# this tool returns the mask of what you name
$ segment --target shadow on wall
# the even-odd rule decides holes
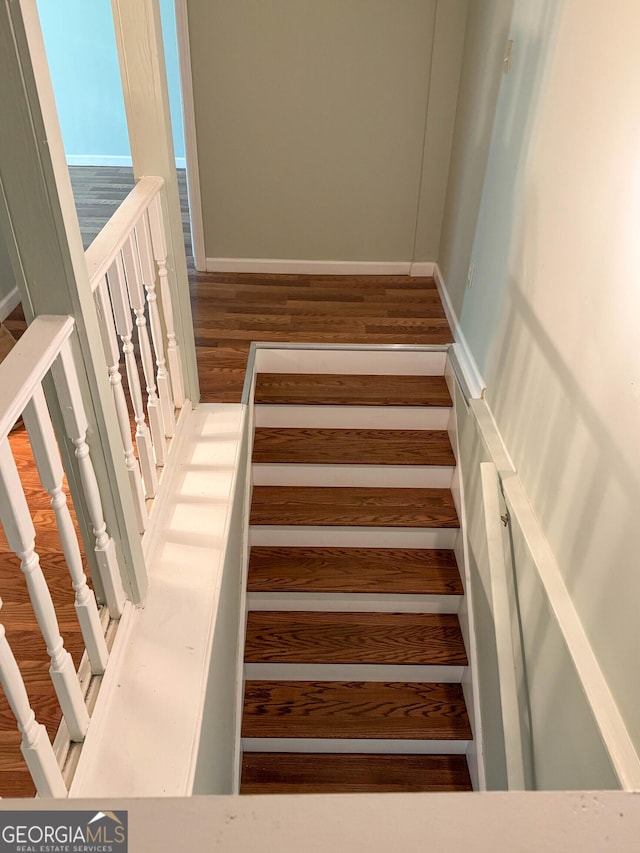
[[[533,4],[526,0],[516,0],[510,35],[514,42],[513,66],[509,76],[504,79],[499,99],[472,253],[474,265],[474,286],[465,293],[460,320],[462,328],[482,373],[486,375],[491,346],[509,278],[509,264],[515,235],[518,231],[518,215],[521,205],[526,161],[547,61],[553,47],[555,27],[562,4],[555,0],[546,0]]]
[[[478,218],[500,85],[503,79],[502,62],[513,9],[513,0],[484,0],[470,3],[466,23],[464,51],[456,114],[445,209],[443,213],[442,237],[439,254],[439,265],[456,312],[460,313]]]
[[[617,443],[611,429],[610,412],[596,409],[519,289],[512,282],[504,322],[505,329],[498,363],[509,366],[503,387],[499,388],[492,403],[497,419],[515,457],[533,460],[520,468],[521,476],[563,571],[563,576],[589,634],[595,639],[605,631],[607,656],[628,655],[631,648],[638,652],[637,605],[640,584],[629,567],[636,564],[640,545],[636,512],[640,481],[624,448]],[[508,403],[515,398],[521,400],[518,408]],[[640,718],[636,720],[636,734],[640,737]],[[632,704],[637,718],[637,701]]]

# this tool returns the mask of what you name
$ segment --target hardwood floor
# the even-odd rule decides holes
[[[329,793],[334,794],[396,792],[435,792],[472,789],[465,755],[397,755],[278,753],[244,753],[242,765],[242,794],[278,794]]]
[[[235,274],[205,274],[193,272],[190,276],[193,317],[202,402],[240,402],[250,341],[363,344],[443,344],[453,340],[433,279],[402,276],[334,276]],[[444,377],[376,377],[369,380],[369,388],[358,382],[363,405],[451,405]],[[256,399],[262,402],[311,402],[309,384],[297,389],[295,378],[280,375],[262,375]],[[346,378],[316,377],[315,398],[326,404],[339,403],[353,394],[354,386]],[[423,400],[426,393],[432,401]]]
[[[437,344],[451,342],[452,338],[433,279],[402,276],[344,276],[205,274],[194,272],[191,254],[185,173],[178,170],[202,402],[240,402],[250,341],[385,344]],[[393,549],[344,549],[289,549],[275,558],[285,567],[282,583],[285,589],[364,591],[368,588],[411,593],[426,588],[448,594],[459,594],[460,578],[448,552],[401,551],[394,557]],[[11,554],[0,530],[1,618],[24,673],[31,704],[53,738],[60,720],[48,672],[48,657],[37,627],[17,558]],[[78,666],[84,648],[73,610],[73,596],[47,495],[40,486],[24,429],[16,431],[10,439],[37,526],[37,547],[60,621],[64,641]],[[442,376],[416,382],[413,377],[387,377],[384,381],[332,380],[318,376],[315,395],[325,403],[341,402],[359,389],[361,405],[398,405],[449,406],[450,399]],[[132,169],[70,167],[70,171],[84,245],[88,246],[133,186]],[[34,789],[19,749],[20,736],[5,698],[0,693],[0,797],[33,797]],[[441,758],[440,772],[453,776],[466,771],[452,757],[408,757],[394,772],[404,779],[401,790],[418,780],[426,763]],[[309,402],[309,387],[302,391],[282,376],[261,378],[260,394],[271,401]],[[250,587],[259,588],[263,574],[270,589],[278,581],[272,562],[278,549],[257,548],[252,551]],[[331,436],[316,434],[312,443],[293,435],[284,439],[291,453],[316,453],[316,462],[327,462]],[[349,757],[353,790],[369,789],[373,757]],[[441,436],[423,437],[447,465],[451,452]],[[17,338],[26,327],[20,307],[4,323]],[[436,504],[431,510],[441,522],[446,515],[451,524],[457,523],[452,507]],[[397,435],[398,447],[384,450],[394,454],[418,438]],[[383,504],[361,508],[364,514],[379,519]],[[381,454],[373,434],[368,439],[373,457]],[[322,785],[321,772],[309,786]],[[350,443],[358,447],[361,437],[353,436]],[[397,518],[398,506],[386,510]],[[393,757],[379,759],[388,766]],[[326,514],[327,505],[315,509]]]

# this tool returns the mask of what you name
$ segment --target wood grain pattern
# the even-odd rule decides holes
[[[336,526],[382,527],[419,527],[458,528],[458,520],[451,492],[447,489],[331,487],[256,486],[253,490],[250,519],[251,525]]]
[[[260,427],[254,431],[253,463],[393,465],[422,465],[455,466],[455,459],[447,431],[348,429],[274,428]]]
[[[456,614],[365,613],[284,611],[253,611],[248,614],[245,645],[245,663],[365,664],[430,665],[467,666],[467,658],[458,620]]]
[[[344,548],[280,547],[254,546],[250,550],[248,592],[311,592],[413,594],[441,594],[463,595],[463,590],[454,551],[439,549]]]
[[[305,374],[259,373],[256,380],[255,403],[292,404],[383,406],[422,406],[451,407],[451,400],[445,378],[441,376],[379,376],[365,375],[353,376],[333,374]]]
[[[249,345],[252,340],[307,343],[430,344],[451,343],[452,338],[433,278],[412,278],[408,276],[331,276],[256,274],[214,274],[190,273],[192,308],[202,398],[204,402],[240,402]]]
[[[416,792],[448,792],[472,790],[466,758],[460,755],[389,755],[288,753],[258,753],[244,752],[242,762],[241,794],[365,793]]]
[[[312,682],[251,680],[246,682],[242,736],[247,738],[274,737],[307,738],[433,739],[466,740],[472,736],[460,684],[387,682]]]

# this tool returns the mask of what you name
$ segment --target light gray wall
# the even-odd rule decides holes
[[[469,4],[457,109],[448,178],[438,261],[455,310],[460,311],[466,283],[486,168],[499,88],[502,77],[502,61],[512,13],[513,0],[483,0]]]
[[[521,652],[514,659],[523,736],[522,749],[527,787],[539,790],[615,789],[619,786],[586,697],[522,532],[512,515],[510,529],[514,549],[508,563],[520,604],[520,622],[514,605],[512,615],[513,637],[521,636]],[[469,550],[470,591],[478,653],[478,679],[486,781],[488,790],[505,789],[507,783],[497,658],[493,605],[492,580],[487,551],[480,464],[493,460],[478,431],[475,419],[465,406],[458,390],[455,398]]]
[[[7,296],[15,287],[15,281],[4,237],[0,230],[0,300]]]
[[[441,232],[447,187],[449,165],[457,106],[457,95],[459,86],[468,9],[478,5],[464,0],[442,0],[437,4],[427,113],[425,127],[419,201],[413,257],[414,261],[435,261],[439,259]]]
[[[461,314],[462,329],[487,383],[487,399],[599,663],[637,749],[640,745],[640,701],[636,672],[640,646],[638,622],[640,531],[637,521],[640,502],[640,350],[637,345],[640,310],[640,256],[638,234],[640,215],[640,124],[636,82],[640,74],[640,7],[635,0],[562,0],[515,0],[511,34],[515,44],[513,71],[502,83],[473,251],[476,273],[472,288],[466,291]]]
[[[206,252],[208,257],[233,257],[400,261],[413,260],[426,130],[427,154],[420,211],[420,259],[436,260],[443,201],[442,180],[448,170],[449,147],[467,0],[270,0],[193,0],[189,5],[190,39]]]

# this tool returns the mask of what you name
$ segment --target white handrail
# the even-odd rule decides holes
[[[167,440],[174,436],[177,412],[184,404],[184,387],[179,345],[174,326],[172,299],[168,281],[167,244],[163,219],[161,191],[165,181],[158,177],[145,177],[140,180],[87,250],[86,260],[105,353],[106,365],[117,411],[125,459],[140,533],[144,532],[148,519],[146,500],[154,499],[158,490],[160,470],[164,467],[168,449]],[[135,453],[131,439],[131,425],[128,405],[132,406],[135,423]],[[120,363],[123,357],[129,397],[124,393]],[[141,383],[141,372],[144,377],[144,390]]]
[[[559,628],[574,665],[590,708],[615,772],[623,789],[636,791],[640,789],[640,758],[583,626],[562,576],[560,569],[535,515],[519,477],[508,477],[503,479],[503,491],[511,517],[518,525],[534,562],[551,610]]]
[[[0,366],[0,440],[5,439],[20,416],[27,403],[50,369],[63,344],[71,335],[75,322],[72,317],[40,316],[33,321],[26,332],[18,341],[5,361]],[[37,340],[37,346],[32,345]]]
[[[92,291],[96,288],[99,282],[107,272],[138,222],[159,192],[164,183],[163,178],[150,176],[141,178],[96,237],[86,251],[85,255]]]
[[[37,532],[10,443],[9,432],[22,413],[41,484],[49,494],[72,587],[75,593],[75,608],[92,674],[102,675],[107,665],[108,652],[94,594],[88,585],[77,537],[64,490],[64,469],[42,385],[47,374],[51,372],[67,433],[76,449],[83,499],[94,529],[98,566],[111,617],[116,619],[122,612],[124,597],[114,542],[106,529],[101,497],[86,438],[88,423],[70,340],[74,325],[72,317],[37,317],[0,365],[0,520],[10,549],[18,556],[37,623],[50,658],[49,672],[70,741],[83,741],[89,724],[89,714],[74,663],[62,637],[54,603],[40,564]],[[4,637],[4,628],[0,625],[0,680],[23,736],[23,752],[39,794],[49,796],[64,796],[66,792],[46,730],[36,722],[15,655]]]
[[[493,617],[496,639],[496,651],[500,689],[500,699],[508,790],[525,790],[526,786],[523,753],[523,744],[515,660],[515,651],[513,647],[512,614],[506,562],[504,558],[500,505],[499,481],[496,466],[491,462],[480,463],[481,482],[483,498],[487,547],[490,570],[490,579]]]

